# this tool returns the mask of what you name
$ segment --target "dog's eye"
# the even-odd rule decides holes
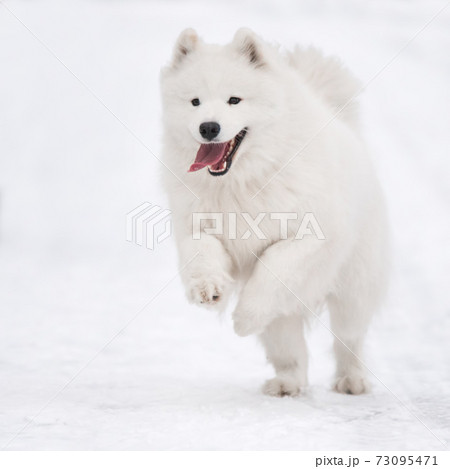
[[[233,105],[234,105],[238,104],[241,100],[241,98],[235,97],[230,97],[228,101],[228,104]]]
[[[191,104],[194,106],[199,106],[200,104],[200,100],[197,98],[193,99],[192,98]]]

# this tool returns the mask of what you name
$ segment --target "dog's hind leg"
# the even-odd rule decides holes
[[[276,373],[276,377],[267,381],[262,388],[265,394],[276,396],[283,396],[287,395],[294,396],[299,394],[301,389],[307,385],[307,349],[304,334],[304,320],[302,316],[298,315],[292,315],[290,316],[283,316],[276,319],[270,324],[260,336],[262,342],[265,348],[268,361],[274,366]]]
[[[337,364],[335,390],[342,393],[358,394],[368,391],[369,385],[366,377],[368,369],[363,363],[363,343],[372,317],[380,307],[386,292],[388,273],[388,243],[382,231],[383,223],[378,221],[376,227],[370,226],[358,248],[340,273],[340,278],[334,293],[327,298],[332,330],[335,335],[334,350]],[[370,238],[370,242],[365,241]]]
[[[370,315],[365,314],[359,307],[361,306],[358,301],[353,301],[349,298],[342,299],[335,296],[331,296],[328,302],[330,313],[332,331],[335,336],[334,343],[334,349],[336,360],[336,376],[334,388],[338,392],[350,394],[360,394],[366,392],[369,387],[366,377],[366,370],[363,361],[363,344],[370,319]]]

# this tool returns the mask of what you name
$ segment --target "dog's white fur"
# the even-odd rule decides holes
[[[176,44],[172,61],[161,73],[164,121],[164,161],[171,171],[165,171],[164,183],[169,195],[183,279],[189,300],[198,305],[224,307],[231,291],[238,291],[239,297],[233,315],[235,330],[238,335],[259,334],[277,376],[265,384],[264,391],[271,395],[296,395],[307,383],[307,351],[304,336],[305,320],[326,305],[330,311],[337,365],[335,389],[340,392],[358,394],[369,388],[361,360],[363,342],[371,317],[379,306],[385,290],[387,273],[387,227],[383,197],[368,155],[360,136],[356,105],[348,102],[358,90],[357,82],[335,59],[325,58],[317,50],[296,48],[293,52],[282,53],[247,29],[239,30],[230,44],[223,46],[206,44],[190,28],[181,34]],[[248,226],[241,217],[237,217],[238,240],[227,237],[227,216],[223,235],[201,234],[201,240],[193,239],[193,212],[249,213],[254,219],[260,212],[296,212],[301,220],[305,213],[313,213],[325,236],[325,241],[313,236],[295,239],[295,229],[290,229],[288,239],[281,239],[279,225],[265,217],[259,226],[268,239],[241,239]],[[187,173],[203,140],[198,127],[204,121],[217,121],[221,127],[219,141],[229,141],[245,127],[248,132],[236,154],[229,172],[223,176],[212,177],[205,168],[197,172]],[[226,104],[231,95],[243,98],[237,106]],[[195,107],[191,104],[192,98],[199,98],[202,105]]]

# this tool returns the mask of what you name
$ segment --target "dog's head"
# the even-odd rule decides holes
[[[173,139],[186,150],[191,149],[190,161],[186,163],[186,170],[193,172],[207,167],[210,174],[214,176],[225,175],[230,169],[233,162],[247,151],[257,136],[267,131],[271,124],[276,121],[282,97],[282,92],[275,78],[274,68],[271,62],[273,51],[253,33],[246,29],[239,29],[232,42],[225,46],[205,44],[191,28],[181,33],[176,43],[171,63],[162,70],[161,78],[166,138]]]

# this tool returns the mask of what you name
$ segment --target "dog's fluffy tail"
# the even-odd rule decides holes
[[[320,50],[313,47],[305,48],[296,47],[293,52],[289,53],[288,57],[290,65],[299,71],[307,83],[318,93],[340,118],[355,127],[358,125],[358,117],[359,106],[356,98],[360,89],[360,85],[358,81],[342,64],[336,57],[325,57]]]

